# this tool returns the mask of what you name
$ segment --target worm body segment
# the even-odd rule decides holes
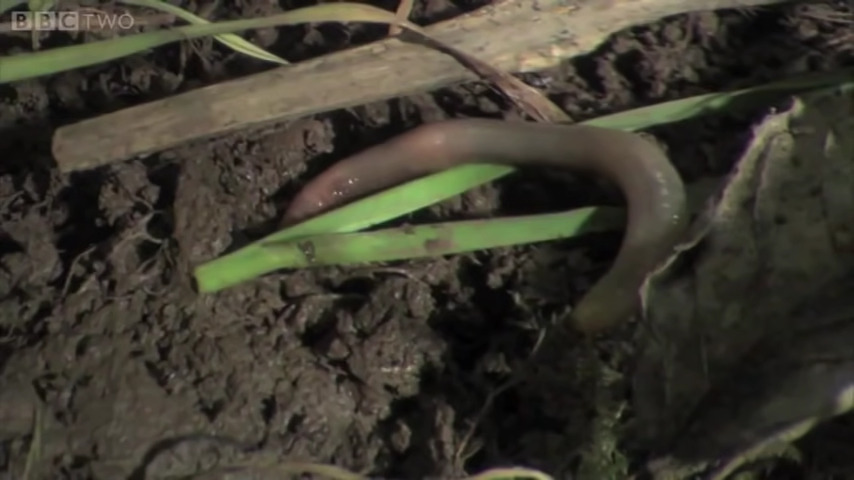
[[[572,311],[572,320],[576,328],[589,334],[616,326],[631,317],[639,303],[639,291],[648,274],[669,256],[686,227],[686,198],[682,180],[662,150],[636,134],[592,126],[499,121],[482,119],[464,119],[428,124],[347,158],[331,167],[306,185],[293,200],[285,214],[285,221],[291,224],[371,193],[426,175],[469,162],[483,162],[523,166],[536,165],[567,168],[602,175],[617,184],[627,201],[628,221],[621,248],[610,270],[589,290]]]

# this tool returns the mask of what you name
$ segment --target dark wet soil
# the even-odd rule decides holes
[[[50,134],[64,123],[268,68],[207,41],[165,47],[115,63],[0,87],[0,478],[21,479],[28,457],[35,460],[29,479],[140,479],[187,475],[233,464],[306,461],[330,463],[370,475],[402,478],[457,477],[493,466],[514,464],[540,468],[561,478],[620,478],[644,460],[645,448],[631,441],[630,374],[633,325],[591,344],[571,337],[547,374],[525,379],[486,404],[531,352],[541,326],[560,317],[608,265],[620,240],[611,236],[391,265],[283,272],[213,295],[196,295],[190,281],[193,266],[217,256],[233,242],[268,233],[287,200],[307,178],[336,159],[412,126],[420,116],[493,114],[499,107],[494,96],[479,82],[308,118],[270,130],[245,132],[89,172],[61,175],[50,163]],[[844,2],[818,3],[807,12],[799,5],[679,16],[619,33],[594,53],[542,74],[523,76],[578,119],[680,96],[749,85],[797,72],[828,70],[851,64],[851,24],[815,18],[815,12],[851,12]],[[532,172],[483,188],[418,215],[416,220],[535,211],[620,200],[577,179]],[[757,111],[656,130],[688,182],[727,172]],[[762,470],[768,478],[853,478],[851,418],[844,417],[802,440],[803,461],[782,460]],[[246,34],[247,38],[292,61],[382,37],[386,28],[323,26],[274,29]],[[310,2],[223,1],[209,19],[255,16],[306,5]],[[477,7],[483,1],[419,1],[412,19],[425,24]],[[0,36],[1,55],[29,49],[29,37]],[[69,41],[56,33],[41,40],[43,49]],[[377,5],[393,9],[397,2],[382,0]]]

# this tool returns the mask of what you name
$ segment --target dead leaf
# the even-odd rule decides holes
[[[706,235],[677,258],[663,275],[651,283],[646,301],[647,309],[646,332],[634,381],[639,432],[664,449],[665,458],[654,462],[656,478],[685,478],[679,475],[713,465],[709,478],[723,478],[745,461],[769,447],[782,445],[808,432],[815,424],[851,408],[854,381],[854,299],[854,251],[850,226],[854,215],[854,95],[837,89],[800,96],[788,111],[770,115],[754,130],[754,138],[709,214]]]

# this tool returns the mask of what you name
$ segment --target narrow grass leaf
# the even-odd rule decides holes
[[[231,49],[237,52],[262,60],[283,65],[288,64],[289,62],[259,47],[235,34],[225,34],[215,35],[214,39]],[[171,4],[157,0],[119,0],[126,4],[154,9],[166,13],[174,15],[191,24],[197,25],[206,24],[211,24],[212,22]]]
[[[55,0],[28,0],[27,2],[29,11],[33,12],[44,11],[48,11],[52,10],[55,5]]]
[[[814,73],[795,76],[791,78],[738,90],[705,94],[661,103],[595,118],[581,123],[609,128],[633,131],[668,123],[672,123],[741,107],[753,107],[765,105],[776,97],[793,94],[804,91],[834,86],[854,85],[854,69],[850,68],[832,72]]]
[[[26,0],[0,0],[0,14],[4,13],[22,4],[26,3]]]
[[[421,209],[441,201],[461,194],[468,190],[472,181],[484,178],[481,167],[488,166],[483,164],[477,165],[472,164],[438,173],[429,177],[420,178],[353,202],[329,212],[275,233],[264,239],[264,241],[281,241],[324,233],[340,233],[358,231]],[[511,167],[495,165],[493,169],[493,178],[497,178],[510,171]],[[436,182],[429,188],[425,188],[421,185],[429,181]]]
[[[531,480],[554,480],[553,477],[542,472],[532,469],[516,467],[509,467],[505,468],[495,468],[467,478],[464,480],[520,480],[524,479]]]
[[[41,460],[43,444],[42,438],[44,429],[44,413],[42,405],[34,405],[33,424],[29,450],[26,457],[24,473],[21,480],[29,480],[34,477],[35,473],[38,469],[37,465],[41,465]]]
[[[209,479],[220,474],[226,475],[240,469],[248,476],[269,473],[283,478],[289,474],[311,474],[320,475],[329,480],[369,480],[369,477],[348,471],[336,466],[310,463],[288,462],[275,465],[265,465],[260,462],[245,462],[238,464],[231,464],[225,468],[212,470],[193,474],[189,477],[183,476],[179,478],[187,480],[198,479]],[[553,477],[541,472],[532,469],[518,468],[497,468],[460,480],[553,480]],[[168,477],[164,480],[178,480],[178,477]]]
[[[270,462],[257,461],[257,462],[249,461],[229,464],[226,468],[219,468],[186,476],[165,478],[164,480],[184,480],[220,478],[227,477],[231,478],[236,473],[241,472],[244,476],[239,478],[258,478],[259,476],[267,478],[291,478],[304,475],[312,475],[329,480],[369,480],[369,478],[333,465],[302,462],[285,462],[277,464]]]
[[[572,237],[589,233],[620,229],[625,223],[625,210],[617,208],[589,207],[568,212],[484,220],[473,220],[392,228],[369,232],[325,234],[284,241],[263,241],[197,268],[195,274],[199,292],[212,292],[254,277],[280,269],[335,265],[349,265],[400,260],[444,255]]]
[[[336,265],[350,265],[411,259],[456,254],[478,250],[519,245],[572,237],[593,232],[618,229],[624,225],[625,218],[623,209],[589,207],[568,212],[479,220],[472,220],[392,228],[369,232],[318,235],[308,239],[263,243],[262,249],[272,254],[271,259],[282,268],[295,268]]]
[[[201,291],[210,292],[230,287],[281,267],[266,263],[266,253],[261,250],[262,245],[303,238],[319,234],[341,233],[358,231],[398,217],[436,203],[437,199],[451,198],[466,191],[471,181],[469,175],[479,178],[484,178],[480,170],[485,165],[466,165],[452,171],[441,172],[433,176],[415,180],[356,201],[270,235],[259,241],[196,268],[194,274]],[[430,189],[418,188],[421,182],[439,179]],[[498,167],[495,173],[500,177],[508,167]]]
[[[56,73],[82,67],[89,66],[124,57],[173,42],[258,28],[321,22],[352,22],[394,24],[420,32],[419,27],[409,22],[399,21],[393,13],[368,5],[352,3],[333,3],[301,8],[288,12],[261,18],[226,21],[201,25],[192,25],[116,38],[86,44],[50,49],[37,52],[0,57],[0,83],[7,83]]]

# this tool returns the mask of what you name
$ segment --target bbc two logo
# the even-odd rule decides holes
[[[79,11],[17,11],[11,13],[11,26],[13,31],[79,31],[102,30],[126,30],[134,27],[134,19],[128,12],[119,15]]]

